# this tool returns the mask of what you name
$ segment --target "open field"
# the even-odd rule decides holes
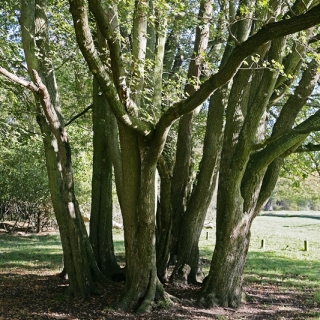
[[[245,271],[244,289],[247,295],[246,303],[240,309],[217,308],[209,310],[196,308],[195,303],[199,287],[177,288],[167,285],[166,290],[181,300],[170,310],[156,310],[151,314],[139,317],[132,314],[126,314],[113,309],[113,305],[121,293],[123,284],[101,288],[101,295],[94,297],[87,302],[66,299],[63,294],[67,283],[56,276],[62,266],[60,241],[58,234],[26,235],[21,233],[17,235],[0,234],[0,319],[119,319],[320,319],[320,213],[276,212],[276,216],[268,212],[260,216],[253,222],[251,243]],[[213,225],[213,229],[204,229],[201,236],[200,243],[204,271],[208,272],[210,261],[214,246],[214,234],[215,230]],[[119,230],[115,230],[115,248],[121,262],[124,256],[123,235]],[[305,251],[304,240],[308,240],[308,251]],[[264,239],[265,248],[261,248],[261,239]]]

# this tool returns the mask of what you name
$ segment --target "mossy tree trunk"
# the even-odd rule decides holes
[[[157,296],[160,301],[163,300],[169,301],[165,295],[157,277],[155,241],[155,212],[156,208],[155,195],[155,179],[157,159],[153,156],[152,147],[140,140],[137,133],[119,123],[120,133],[120,140],[123,162],[122,166],[123,170],[123,182],[121,190],[123,191],[122,204],[122,208],[126,254],[126,290],[119,304],[119,307],[126,310],[135,310],[142,313],[150,310]]]
[[[223,306],[238,307],[241,303],[243,294],[242,289],[243,272],[250,241],[250,230],[252,222],[270,196],[275,186],[276,182],[283,159],[301,145],[309,133],[311,128],[319,125],[319,112],[292,129],[298,112],[302,109],[314,87],[319,75],[315,70],[315,62],[312,61],[304,72],[299,84],[283,106],[274,126],[272,135],[268,140],[264,140],[264,114],[274,96],[273,92],[281,92],[281,74],[275,71],[250,71],[240,70],[235,76],[229,97],[226,116],[226,122],[220,168],[217,204],[216,235],[216,243],[209,274],[203,286],[199,302],[208,307],[218,305]],[[260,52],[260,58],[282,63],[286,41],[284,37],[272,41],[270,45]]]
[[[71,12],[78,43],[90,69],[95,76],[118,122],[120,137],[122,169],[121,206],[124,222],[126,257],[126,270],[127,278],[125,292],[119,306],[125,309],[134,309],[142,312],[150,310],[158,292],[163,293],[156,277],[155,230],[155,169],[167,138],[168,132],[173,122],[185,114],[189,113],[206,101],[213,92],[228,82],[239,69],[244,59],[271,40],[310,27],[320,19],[318,15],[320,8],[316,7],[303,15],[273,23],[267,24],[247,40],[231,48],[231,52],[217,73],[213,74],[198,87],[190,96],[175,103],[165,110],[153,109],[154,105],[143,98],[143,89],[149,89],[145,80],[147,64],[145,60],[147,39],[148,11],[152,9],[148,1],[135,1],[132,10],[132,48],[121,42],[122,36],[116,4],[107,3],[107,11],[103,8],[101,0],[89,0],[89,8],[98,24],[101,31],[108,44],[109,64],[103,62],[95,46],[88,23],[86,2],[82,0],[69,0]],[[222,152],[225,178],[228,183],[224,188],[229,196],[236,195],[229,205],[230,211],[224,209],[217,212],[221,220],[220,225],[226,234],[233,235],[232,226],[223,223],[224,213],[243,229],[242,238],[244,249],[240,251],[245,255],[247,223],[241,224],[242,221],[252,221],[243,218],[243,201],[241,193],[241,180],[252,152],[251,148],[255,138],[255,133],[265,110],[270,92],[276,77],[271,70],[262,70],[256,77],[266,77],[253,98],[252,108],[240,109],[245,106],[232,105],[227,112],[227,123],[229,128]],[[296,136],[290,136],[290,143],[296,143],[303,136],[295,132]],[[239,120],[235,111],[245,114],[247,121]],[[240,81],[240,85],[247,92],[248,81]],[[274,154],[274,158],[267,158],[271,161],[280,154],[278,148],[278,154]],[[268,59],[278,61],[271,54]],[[234,288],[238,288],[237,284],[230,284]],[[234,124],[237,131],[231,131]],[[251,21],[251,19],[241,19],[241,21]],[[128,70],[123,66],[128,62]],[[228,186],[232,186],[233,191],[229,191]],[[230,301],[238,301],[235,296]],[[317,119],[313,118],[311,122],[316,123]],[[227,247],[232,251],[233,245]],[[240,265],[237,270],[243,270]],[[234,213],[238,219],[233,218]],[[235,145],[236,140],[240,141]],[[257,113],[252,112],[257,109]]]
[[[197,283],[202,280],[202,275],[199,274],[200,278],[198,280],[199,266],[199,250],[198,245],[205,218],[209,207],[216,184],[218,165],[221,148],[221,139],[224,110],[224,105],[222,100],[223,90],[217,90],[210,100],[207,122],[206,132],[204,142],[202,159],[194,188],[191,195],[186,212],[184,214],[181,224],[180,234],[178,242],[178,255],[176,264],[171,277],[171,281],[175,282],[177,279],[180,283],[180,274],[185,277],[183,269],[186,264],[191,268],[187,278],[187,282],[192,283]]]

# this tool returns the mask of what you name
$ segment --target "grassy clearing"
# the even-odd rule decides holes
[[[50,270],[54,273],[59,273],[62,269],[62,249],[59,234],[52,234],[38,235],[34,234],[20,235],[0,234],[0,273],[4,273],[8,272],[13,273],[27,273],[29,274],[36,273],[40,270]],[[114,241],[115,249],[119,257],[120,262],[124,262],[124,252],[123,233],[118,230],[114,230]]]
[[[320,304],[320,215],[308,213],[308,218],[304,215],[300,216],[301,212],[295,214],[291,212],[282,212],[282,216],[268,215],[258,216],[253,223],[251,241],[245,271],[245,281],[261,284],[270,284],[291,287],[301,290],[312,290],[314,294],[314,301]],[[35,273],[42,269],[52,270],[55,274],[62,269],[62,254],[59,235],[55,234],[42,235],[14,236],[1,234],[0,239],[0,272],[14,272],[22,269],[27,273]],[[200,240],[201,257],[206,261],[211,261],[214,244],[215,228],[203,230]],[[123,232],[115,229],[114,234],[115,249],[120,262],[124,261]],[[304,240],[308,240],[309,251],[304,251]],[[208,272],[209,263],[205,263],[203,271]],[[265,249],[261,248],[261,239],[265,239]]]
[[[313,292],[313,302],[320,305],[320,213],[302,212],[277,212],[258,216],[253,223],[251,235],[251,241],[245,269],[245,281],[262,285],[273,285],[300,290]],[[212,255],[214,244],[214,237],[215,229],[203,230],[200,241],[201,255],[206,259],[210,260]],[[305,251],[304,240],[308,241],[308,251]],[[265,242],[265,248],[260,247],[262,238]],[[204,271],[207,272],[209,265],[205,265]]]
[[[0,234],[0,269],[3,273],[9,271],[13,273],[18,270],[24,269],[26,273],[32,272],[36,272],[40,269],[45,269],[60,270],[62,263],[62,259],[60,239],[59,234],[51,235],[30,235],[26,236],[18,235],[12,235]]]

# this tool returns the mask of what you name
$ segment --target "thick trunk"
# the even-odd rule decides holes
[[[242,279],[245,261],[249,245],[250,235],[250,229],[253,212],[243,212],[243,199],[240,192],[240,188],[239,184],[234,184],[232,177],[227,178],[220,175],[217,203],[216,234],[216,243],[208,277],[205,279],[201,294],[200,303],[208,307],[218,305],[228,307],[237,307],[241,304],[242,292]]]
[[[207,307],[219,306],[230,307],[237,307],[241,304],[242,298],[242,282],[243,272],[250,240],[250,224],[251,224],[249,216],[241,213],[239,215],[235,221],[225,219],[222,226],[220,228],[224,226],[223,231],[217,231],[217,238],[209,275],[205,280],[199,303]]]
[[[105,274],[108,279],[112,279],[114,275],[121,271],[115,259],[112,232],[112,164],[107,136],[110,131],[109,121],[110,113],[106,100],[103,95],[99,95],[99,87],[97,82],[94,78],[93,83],[93,129],[94,133],[93,140],[93,146],[94,150],[93,159],[92,194],[90,225],[90,240],[97,263],[101,271]]]
[[[124,224],[126,244],[128,238],[133,239],[133,243],[130,244],[130,249],[126,251],[126,291],[121,303],[121,308],[132,310],[136,310],[143,313],[149,311],[155,298],[156,290],[157,272],[156,268],[155,239],[154,186],[155,167],[151,168],[142,166],[141,179],[141,193],[139,197],[139,201],[137,213],[138,219],[138,224],[134,234],[127,235],[131,231],[127,230]]]
[[[124,193],[122,200],[122,207],[126,254],[126,283],[125,292],[119,304],[119,308],[127,310],[134,310],[141,313],[150,311],[155,299],[157,293],[161,287],[157,278],[155,243],[155,178],[156,162],[145,159],[145,152],[147,148],[140,145],[140,153],[138,147],[137,134],[127,127],[120,125],[120,136],[123,164],[123,183],[122,190]]]

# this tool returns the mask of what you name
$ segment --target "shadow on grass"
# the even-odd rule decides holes
[[[304,288],[313,288],[319,290],[320,288],[320,262],[312,260],[305,260],[283,257],[273,253],[274,252],[256,251],[250,251],[247,256],[244,275],[246,280],[250,282],[255,282],[259,284],[264,283],[296,287],[296,289]],[[204,258],[202,259],[202,266],[206,274],[209,271],[211,260]],[[202,250],[201,255],[206,257],[210,255],[209,250]]]
[[[275,283],[279,284],[279,282],[284,285],[292,285],[298,287],[316,287],[320,288],[320,262],[311,260],[303,260],[284,257],[279,256],[271,252],[249,252],[246,260],[245,273],[246,278],[250,281],[255,281],[259,282],[264,281],[270,283]]]
[[[61,269],[63,264],[62,259],[62,251],[60,237],[58,234],[41,235],[27,235],[23,236],[11,234],[12,235],[4,234],[0,234],[0,269],[7,269],[22,268],[29,271],[43,268],[50,269]],[[125,261],[125,254],[123,241],[118,240],[114,242],[115,251],[117,254],[117,260],[123,265]]]
[[[170,309],[155,309],[150,313],[141,317],[136,314],[124,312],[113,307],[119,300],[123,290],[123,285],[115,284],[100,288],[101,294],[92,296],[90,300],[71,299],[65,294],[68,283],[56,276],[34,275],[17,276],[13,274],[0,274],[0,319],[38,320],[59,319],[77,319],[81,320],[92,319],[133,319],[173,320],[180,319],[245,319],[249,320],[282,319],[309,319],[309,317],[319,316],[319,312],[314,308],[307,308],[302,304],[298,309],[296,296],[283,296],[281,302],[274,306],[275,301],[265,294],[268,300],[261,299],[257,296],[256,302],[248,306],[244,306],[238,310],[227,308],[200,309],[192,302],[197,296],[193,288],[171,288],[176,291],[170,293],[176,294],[178,290],[182,291],[190,290],[189,298],[181,300]],[[283,309],[278,308],[281,304],[286,305]]]
[[[0,267],[2,270],[7,269],[22,268],[26,270],[31,270],[43,268],[48,268],[52,269],[61,268],[62,262],[62,250],[59,235],[56,234],[52,235],[29,235],[25,236],[11,235],[0,235]]]
[[[4,272],[0,274],[0,319],[35,319],[40,320],[59,319],[137,319],[136,315],[126,313],[113,309],[115,302],[119,301],[124,285],[120,283],[101,288],[101,294],[93,297],[89,300],[84,302],[77,299],[71,300],[65,296],[67,282],[43,270],[36,274],[19,274],[11,268],[17,267],[26,270],[45,268],[54,268],[57,262],[61,268],[61,246],[59,236],[55,235],[41,236],[32,235],[27,237],[15,236],[0,236],[0,268]],[[213,319],[271,319],[269,310],[265,310],[265,300],[261,299],[249,308],[244,308],[238,311],[220,308],[215,308],[210,310],[199,309],[191,303],[197,298],[197,290],[192,287],[183,290],[190,290],[188,294],[182,293],[189,298],[184,299],[170,310],[155,309],[146,319]],[[258,280],[268,276],[268,281],[272,281],[282,275],[294,278],[307,276],[318,277],[320,263],[316,261],[303,261],[283,258],[268,252],[249,252],[245,275],[251,275]],[[306,312],[318,312],[303,307],[299,309],[295,308],[297,300],[292,300],[291,305],[284,310],[273,309],[272,316],[276,319],[306,319]],[[115,250],[120,256],[124,255],[123,241],[115,240]],[[177,295],[178,288],[167,286],[167,291],[173,295]],[[305,281],[310,278],[301,278]],[[263,297],[268,295],[262,292]],[[210,264],[209,260],[205,263]]]

